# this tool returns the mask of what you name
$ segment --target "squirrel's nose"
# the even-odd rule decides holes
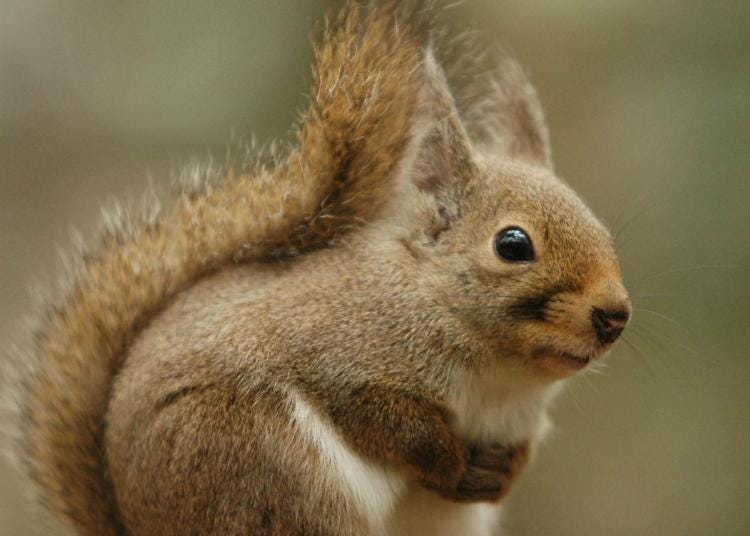
[[[630,318],[630,312],[629,308],[620,308],[608,310],[595,307],[592,310],[591,320],[598,339],[601,344],[611,344],[618,338],[626,326]]]

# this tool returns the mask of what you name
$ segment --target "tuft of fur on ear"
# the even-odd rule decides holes
[[[465,33],[449,38],[443,36],[438,54],[446,66],[446,76],[453,86],[456,105],[477,151],[488,156],[497,155],[520,160],[552,169],[553,165],[548,131],[543,110],[536,91],[520,64],[507,52],[488,45],[474,33]]]
[[[460,117],[444,72],[436,59],[432,48],[428,47],[424,55],[422,70],[423,84],[411,129],[412,135],[401,163],[399,184],[405,191],[401,192],[411,205],[417,207],[418,230],[426,235],[429,241],[435,241],[461,214],[461,201],[471,184],[471,177],[476,175],[477,169],[470,139]]]

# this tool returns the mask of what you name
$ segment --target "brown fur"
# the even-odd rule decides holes
[[[393,1],[367,11],[352,4],[327,25],[317,50],[311,105],[300,128],[297,145],[279,162],[228,173],[224,180],[188,191],[150,217],[116,226],[82,257],[69,292],[52,307],[37,332],[32,371],[21,383],[21,451],[48,507],[82,534],[363,534],[368,527],[349,498],[326,480],[324,463],[290,421],[289,392],[302,396],[360,457],[404,473],[448,499],[468,502],[500,499],[524,465],[534,436],[521,438],[518,445],[471,444],[454,431],[454,417],[446,402],[457,371],[473,374],[499,366],[522,371],[541,385],[570,374],[558,353],[597,356],[607,349],[597,343],[589,322],[591,306],[629,308],[608,233],[574,194],[553,176],[546,130],[535,94],[518,67],[507,59],[496,73],[452,93],[447,78],[433,56],[429,31],[411,25]],[[498,230],[510,224],[526,227],[539,251],[534,266],[506,265],[492,254],[491,239]]]

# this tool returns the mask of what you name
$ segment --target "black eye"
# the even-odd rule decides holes
[[[505,260],[513,262],[532,261],[535,259],[534,251],[531,240],[527,233],[523,230],[517,227],[509,227],[499,232],[495,237],[494,246],[496,254]]]

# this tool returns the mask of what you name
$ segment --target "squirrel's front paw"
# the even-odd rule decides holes
[[[528,441],[520,444],[511,446],[475,447],[470,449],[469,459],[462,477],[453,493],[445,494],[446,498],[460,502],[498,501],[507,494],[511,486],[528,462],[530,450]]]

